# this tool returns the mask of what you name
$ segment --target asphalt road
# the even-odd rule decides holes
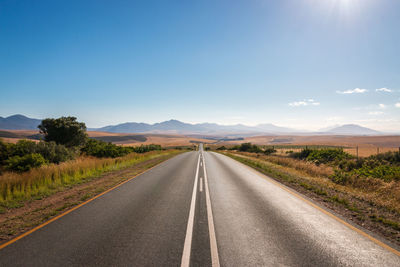
[[[197,151],[179,155],[167,161],[25,237],[0,250],[0,266],[219,266],[400,266],[400,257],[321,210],[265,176],[231,159],[216,153]]]

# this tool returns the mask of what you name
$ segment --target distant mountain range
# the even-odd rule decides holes
[[[302,134],[306,135],[315,134],[346,135],[378,135],[383,133],[368,128],[353,124],[339,125],[328,128],[322,129],[318,132],[310,132],[300,131],[295,129],[277,126],[272,124],[260,124],[256,126],[247,126],[242,124],[232,125],[221,125],[214,123],[204,123],[194,124],[186,123],[176,120],[171,120],[153,124],[131,122],[97,128],[92,128],[88,130],[118,133],[158,133],[181,134],[219,135],[245,136],[254,135],[279,135]],[[14,115],[6,118],[0,117],[0,129],[7,130],[38,130],[37,126],[41,123],[41,119],[34,119],[21,115]]]
[[[221,125],[213,123],[204,123],[194,124],[186,123],[176,120],[170,120],[159,123],[152,124],[132,122],[92,129],[91,130],[118,133],[160,133],[193,134],[216,135],[241,135],[245,136],[256,135],[298,135],[302,134],[306,135],[315,134],[338,135],[379,135],[383,133],[372,129],[353,124],[342,125],[328,128],[324,131],[316,132],[310,132],[300,131],[295,129],[277,126],[272,124],[260,124],[256,126],[247,126],[242,124],[232,125]]]
[[[348,135],[378,135],[382,134],[381,132],[368,128],[364,127],[354,124],[348,124],[340,126],[339,126],[329,130],[329,131],[325,132],[329,134]]]
[[[188,134],[258,134],[263,133],[276,134],[293,133],[297,130],[276,126],[272,124],[262,124],[255,126],[248,126],[240,124],[234,125],[221,125],[214,123],[204,123],[194,124],[186,123],[176,120],[170,120],[159,123],[152,124],[131,122],[94,129],[90,129],[92,130],[119,133],[142,133],[146,132],[157,133],[165,133]]]
[[[0,129],[7,130],[38,130],[38,126],[41,122],[43,120],[29,118],[25,116],[17,114],[17,115],[10,116],[5,118],[1,117],[0,118]]]

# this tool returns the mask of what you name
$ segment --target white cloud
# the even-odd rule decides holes
[[[320,104],[321,103],[317,102],[313,99],[307,99],[309,100],[298,101],[292,102],[287,105],[294,107],[307,106],[319,106]]]
[[[396,102],[395,107],[400,108],[400,102],[398,103],[397,104]]]
[[[386,107],[386,105],[384,104],[378,104],[379,108],[381,109],[385,109]]]
[[[381,115],[385,113],[381,111],[380,111],[372,111],[367,114],[372,115]]]
[[[343,91],[335,91],[339,94],[348,94],[363,93],[368,92],[368,90],[367,89],[355,88],[355,89]]]
[[[377,91],[375,92],[386,92],[390,93],[394,91],[393,90],[386,88],[380,88],[375,90]]]

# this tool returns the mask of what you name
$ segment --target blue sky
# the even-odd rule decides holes
[[[129,121],[152,122],[174,119],[190,122],[214,122],[226,124],[244,123],[249,125],[268,123],[311,130],[337,124],[354,123],[380,130],[400,131],[400,0],[259,0],[133,1],[43,1],[26,1],[0,0],[0,117],[18,113],[37,118],[73,115],[91,127],[95,127]]]

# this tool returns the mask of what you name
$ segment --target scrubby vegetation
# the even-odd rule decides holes
[[[225,150],[223,153],[252,167],[316,199],[320,199],[324,203],[336,210],[358,222],[364,226],[368,225],[369,229],[381,231],[400,245],[400,152],[388,152],[370,156],[358,158],[347,153],[342,148],[334,147],[306,147],[296,152],[273,154],[264,153],[269,147],[258,146],[258,150],[254,145],[245,144],[245,147],[252,147],[243,153],[239,146]]]
[[[378,179],[382,180],[386,182],[396,181],[400,181],[400,152],[388,152],[383,154],[368,156],[370,157],[363,158],[343,160],[339,161],[337,165],[337,169],[334,177],[332,178],[338,179],[344,183],[351,183],[363,178],[371,178]]]
[[[377,155],[373,155],[365,158],[357,158],[345,152],[341,149],[336,149],[328,148],[326,149],[304,149],[300,152],[290,154],[291,157],[312,162],[317,165],[322,164],[328,164],[333,167],[335,172],[335,173],[329,177],[335,182],[340,184],[357,183],[360,179],[373,178],[382,180],[386,182],[396,181],[400,180],[400,152],[388,152]]]
[[[322,163],[330,163],[353,158],[351,155],[343,151],[343,149],[331,148],[314,149],[310,149],[306,148],[307,149],[302,149],[301,152],[297,152],[293,153],[290,154],[291,157],[303,160],[311,161],[318,165]]]
[[[44,141],[36,141],[20,140],[15,144],[3,142],[0,138],[0,206],[5,203],[14,203],[15,200],[28,199],[32,196],[45,195],[57,188],[76,183],[93,176],[111,170],[119,169],[158,155],[166,154],[170,152],[146,153],[153,151],[161,151],[162,147],[158,145],[143,145],[135,147],[129,147],[119,146],[111,143],[87,138],[85,123],[77,122],[75,117],[64,117],[56,119],[46,119],[38,126],[44,137]]]
[[[32,141],[24,140],[19,140],[16,144],[6,143],[0,140],[0,171],[27,171],[32,168],[39,167],[47,163],[55,163],[57,164],[74,158],[78,155],[78,151],[73,148],[68,148],[63,145],[56,144],[55,142],[44,142],[42,141],[37,143]]]
[[[272,148],[270,147],[264,149],[259,146],[249,143],[243,143],[240,145],[234,146],[230,148],[229,149],[230,150],[234,150],[242,152],[259,153],[263,153],[267,155],[277,152],[276,151],[272,146]],[[217,148],[217,150],[226,150],[228,149],[224,147],[226,146],[222,146],[222,147]]]
[[[0,173],[7,171],[25,172],[33,168],[37,168],[46,164],[57,164],[74,159],[80,155],[91,156],[101,158],[114,158],[126,156],[130,153],[142,153],[163,149],[158,145],[144,145],[137,147],[125,147],[102,141],[88,138],[86,132],[86,127],[84,123],[76,121],[76,117],[63,117],[56,119],[45,119],[38,127],[43,135],[45,141],[36,142],[25,140],[20,140],[15,144],[5,143],[0,140]]]
[[[32,199],[39,199],[47,196],[64,188],[72,185],[81,183],[90,178],[95,177],[105,172],[110,171],[119,170],[147,160],[159,157],[173,155],[180,152],[174,150],[167,151],[143,153],[144,154],[132,153],[123,157],[111,158],[77,157],[79,158],[58,164],[49,164],[20,173],[14,172],[7,172],[0,176],[0,207],[13,207],[21,201]],[[36,156],[41,154],[32,154]]]
[[[99,140],[89,139],[81,150],[84,154],[100,158],[108,157],[113,158],[124,156],[128,154],[133,152],[138,153],[143,153],[158,150],[162,150],[162,147],[159,145],[143,145],[136,147],[126,147],[120,146],[102,141]]]
[[[333,170],[334,173],[328,177],[337,184],[355,184],[360,182],[360,180],[369,178],[378,179],[387,182],[396,181],[400,180],[400,152],[388,152],[363,158],[357,158],[346,152],[341,148],[324,147],[320,148],[313,147],[308,149],[307,147],[298,152],[294,152],[286,153],[286,155],[276,155],[274,161],[278,158],[283,158],[287,157],[302,161],[311,163],[317,166],[324,165],[330,166]],[[277,151],[270,147],[263,147],[248,143],[243,143],[243,144],[231,147],[229,150],[233,150],[241,152],[258,153],[262,153],[266,155],[274,154]],[[216,150],[228,150],[224,147],[221,147]]]

